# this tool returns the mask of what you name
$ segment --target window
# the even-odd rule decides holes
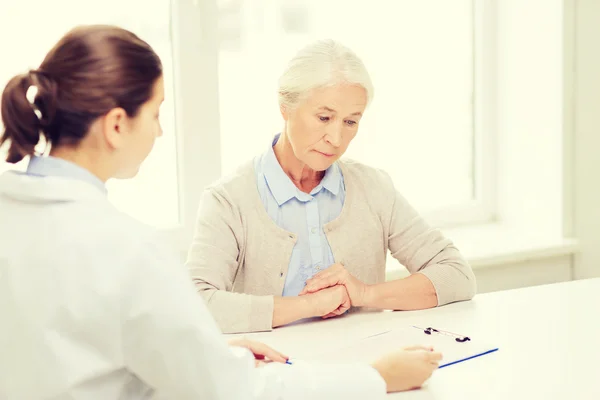
[[[186,2],[165,0],[93,3],[68,0],[51,3],[35,0],[24,6],[14,2],[0,5],[0,32],[5,38],[23,31],[16,41],[3,41],[0,47],[5,57],[0,68],[0,83],[4,84],[9,78],[39,64],[46,51],[73,25],[88,23],[112,23],[131,29],[155,48],[164,62],[167,97],[161,113],[164,134],[134,180],[108,182],[110,199],[122,210],[154,226],[183,228],[176,236],[180,246],[185,248],[191,235],[199,198],[204,186],[266,149],[272,136],[283,128],[276,101],[277,80],[286,63],[301,47],[318,38],[330,37],[342,41],[360,55],[371,73],[375,86],[375,98],[361,124],[359,135],[349,148],[347,156],[386,170],[392,177],[398,189],[434,224],[445,226],[491,219],[493,210],[494,158],[492,142],[494,131],[493,106],[493,58],[483,52],[490,48],[483,28],[492,27],[480,10],[491,0],[425,0],[418,2],[370,2],[368,7],[358,3],[348,4],[340,0],[321,2],[314,0],[199,0]],[[13,167],[0,162],[0,171]],[[119,13],[114,13],[111,4],[118,5]],[[58,15],[57,9],[70,11]]]
[[[19,2],[0,2],[0,35],[16,40],[1,40],[0,86],[15,74],[38,65],[43,55],[67,29],[76,24],[95,22],[116,23],[133,30],[155,47],[165,63],[167,98],[161,114],[165,133],[135,181],[109,183],[112,201],[127,212],[157,226],[176,225],[169,233],[184,252],[191,237],[200,194],[205,186],[267,148],[270,138],[283,128],[276,99],[277,80],[286,63],[298,49],[317,38],[330,37],[342,41],[361,56],[370,71],[375,85],[375,98],[347,155],[388,170],[398,188],[433,224],[450,226],[495,220],[486,228],[509,228],[508,234],[487,235],[477,226],[468,240],[456,241],[480,250],[488,243],[504,247],[506,238],[519,242],[521,237],[560,236],[563,219],[563,187],[555,178],[562,175],[563,141],[563,102],[563,1],[507,2],[492,0],[446,0],[346,2],[339,0],[156,0],[100,3],[59,0],[52,2],[33,0],[24,5]],[[0,162],[0,173],[9,166]]]
[[[277,103],[277,81],[287,62],[300,48],[316,39],[333,38],[353,49],[364,61],[371,74],[375,89],[375,98],[362,120],[358,135],[348,149],[346,156],[385,170],[390,174],[398,190],[435,224],[446,225],[484,220],[491,218],[487,188],[492,178],[481,152],[485,150],[485,139],[481,137],[482,118],[478,76],[482,65],[477,61],[481,14],[479,0],[429,0],[402,2],[379,0],[349,3],[342,0],[245,0],[223,1],[219,2],[219,84],[222,170],[225,175],[245,160],[264,151],[272,138],[283,126]]]
[[[4,38],[16,37],[16,40],[2,40],[0,48],[4,56],[0,65],[0,83],[3,87],[15,75],[37,67],[47,52],[66,31],[79,24],[114,24],[131,30],[151,45],[159,55],[163,63],[165,82],[165,101],[161,110],[161,118],[164,134],[156,143],[154,150],[143,165],[137,177],[127,181],[108,181],[109,199],[123,211],[149,224],[160,227],[171,227],[180,225],[178,159],[175,108],[173,48],[171,29],[171,0],[141,0],[92,2],[73,0],[62,0],[52,1],[34,0],[26,3],[14,2],[3,2],[0,6],[0,15],[9,17],[0,22],[0,35]],[[26,161],[14,167],[0,161],[0,172],[10,168],[24,169]],[[56,10],[69,10],[60,13]]]

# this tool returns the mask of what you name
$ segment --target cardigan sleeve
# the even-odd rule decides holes
[[[274,301],[273,296],[258,296],[231,292],[238,268],[241,249],[244,245],[242,219],[237,207],[229,202],[225,195],[212,188],[204,190],[199,208],[193,241],[189,250],[186,264],[197,291],[204,299],[222,331],[228,333],[267,331],[272,329]]]
[[[440,230],[431,228],[427,223],[400,193],[395,189],[390,177],[383,172],[386,187],[389,194],[386,198],[392,199],[392,203],[386,216],[389,229],[388,240],[388,246],[392,256],[408,269],[410,273],[420,273],[429,278],[435,288],[439,306],[453,302],[472,299],[476,292],[476,280],[470,265],[451,241],[442,234]]]

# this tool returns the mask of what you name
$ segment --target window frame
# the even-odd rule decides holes
[[[213,0],[172,0],[171,36],[172,34],[175,95],[175,122],[177,135],[177,167],[179,183],[179,224],[174,227],[160,230],[179,250],[186,250],[193,237],[199,203],[204,189],[221,176],[220,137],[218,133],[220,129],[218,81],[218,63],[217,18],[217,2]]]
[[[434,226],[442,228],[454,228],[469,225],[476,225],[492,223],[498,221],[497,208],[497,125],[496,121],[497,99],[497,18],[495,0],[472,0],[473,24],[473,99],[473,161],[472,165],[473,175],[474,199],[459,205],[446,207],[435,211],[422,214],[425,219]]]

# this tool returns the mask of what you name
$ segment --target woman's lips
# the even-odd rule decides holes
[[[335,154],[321,152],[319,151],[315,151],[318,153],[326,157],[333,157],[334,155]]]

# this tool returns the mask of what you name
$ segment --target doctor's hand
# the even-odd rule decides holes
[[[371,365],[379,372],[386,383],[388,392],[394,392],[410,390],[420,388],[423,384],[439,366],[439,362],[442,358],[441,353],[435,352],[430,348],[418,346],[414,346],[390,354],[383,357]]]
[[[256,361],[256,365],[259,366],[269,361],[277,362],[281,363],[285,363],[290,358],[262,343],[249,340],[245,339],[234,339],[228,342],[230,346],[247,348],[249,350],[253,353]]]
[[[311,279],[307,280],[306,285],[299,295],[304,295],[317,292],[326,288],[338,286],[344,286],[350,298],[351,305],[357,307],[365,306],[365,300],[367,288],[368,286],[350,274],[341,263],[337,263],[312,277]]]

